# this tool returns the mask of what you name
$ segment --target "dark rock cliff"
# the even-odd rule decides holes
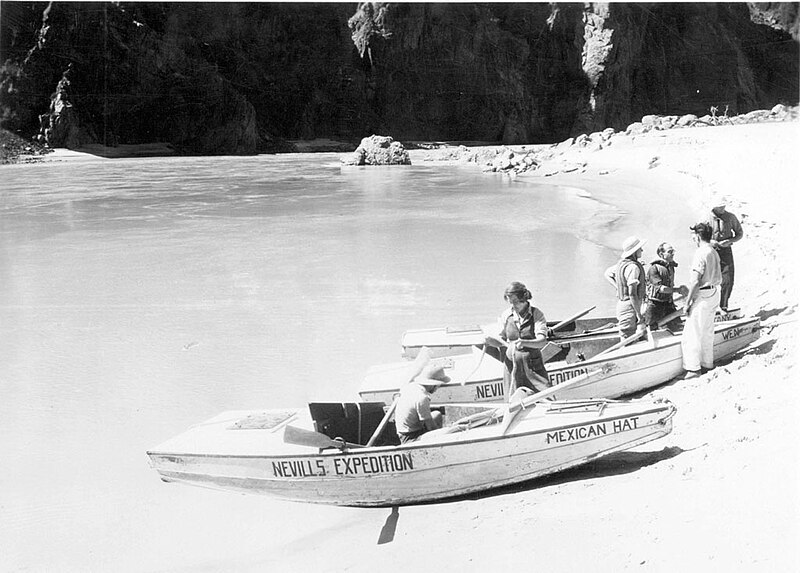
[[[514,143],[550,142],[610,127],[621,129],[646,114],[706,114],[712,106],[734,115],[783,103],[796,104],[800,98],[796,3],[512,4],[171,3],[3,2],[0,17],[3,67],[0,71],[0,121],[3,127],[48,141],[51,146],[107,145],[166,142],[185,153],[252,153],[286,149],[285,140],[321,137],[356,142],[375,132],[401,140],[463,140]]]

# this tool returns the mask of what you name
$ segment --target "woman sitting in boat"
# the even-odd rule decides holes
[[[551,387],[541,350],[547,343],[547,325],[545,317],[541,310],[530,304],[532,295],[525,285],[516,281],[509,284],[504,293],[504,298],[511,306],[500,316],[498,338],[506,343],[506,352],[500,357],[505,365],[504,380],[507,396],[511,396],[521,386],[537,392]],[[487,336],[486,343],[492,347],[494,337]]]
[[[432,412],[430,406],[432,395],[441,384],[449,382],[450,378],[445,374],[443,366],[428,365],[420,374],[409,383],[402,387],[397,403],[395,413],[396,430],[401,444],[415,440],[428,431],[439,429],[444,425],[442,415],[439,411]]]

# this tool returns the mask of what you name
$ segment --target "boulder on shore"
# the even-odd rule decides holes
[[[394,141],[392,137],[386,136],[373,135],[362,139],[358,147],[348,159],[342,159],[342,163],[348,165],[412,165],[408,152],[400,142]]]

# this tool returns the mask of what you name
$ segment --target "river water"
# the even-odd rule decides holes
[[[615,247],[630,229],[625,210],[578,190],[518,182],[482,173],[476,166],[340,167],[335,153],[234,158],[88,159],[0,168],[0,551],[0,571],[208,571],[243,570],[269,553],[273,558],[311,530],[368,518],[382,523],[383,513],[343,508],[316,508],[313,524],[290,518],[296,505],[163,483],[148,466],[145,449],[223,410],[292,406],[307,400],[351,400],[368,366],[400,360],[400,336],[405,329],[485,323],[503,311],[502,289],[511,279],[526,282],[548,318],[558,320],[596,303],[595,316],[613,314],[613,292],[601,272],[618,257]]]

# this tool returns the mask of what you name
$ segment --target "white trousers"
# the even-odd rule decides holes
[[[714,364],[714,317],[720,301],[720,287],[710,289],[700,290],[685,325],[681,343],[683,359],[683,368],[687,370],[696,371],[702,368],[713,368]]]

